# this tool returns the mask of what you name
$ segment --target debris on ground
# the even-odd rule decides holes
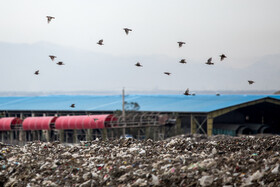
[[[103,141],[99,140],[84,142],[77,144],[62,144],[58,142],[30,142],[23,146],[9,145],[0,143],[0,186],[75,186],[80,187],[103,186],[116,186],[120,187],[129,186],[245,186],[280,186],[280,136],[249,136],[233,137],[220,135],[209,137],[201,135],[183,135],[160,141],[127,139],[109,140]]]

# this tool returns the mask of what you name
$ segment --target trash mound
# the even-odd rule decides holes
[[[280,159],[280,136],[268,136],[264,137],[248,136],[240,137],[218,136],[208,137],[200,135],[185,135],[175,137],[162,141],[155,141],[149,140],[141,141],[129,138],[109,141],[101,141],[97,140],[89,142],[82,142],[76,145],[66,144],[62,144],[58,142],[31,142],[23,146],[16,146],[0,144],[0,186],[76,186],[80,187],[103,186],[116,186],[120,187],[129,186],[222,186],[226,187],[241,186],[280,186],[280,175],[279,171]]]

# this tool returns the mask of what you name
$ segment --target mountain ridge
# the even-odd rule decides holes
[[[231,61],[227,59],[221,62],[216,61],[214,66],[206,66],[204,61],[186,58],[187,64],[179,64],[180,58],[175,58],[162,55],[141,55],[119,56],[102,53],[70,47],[66,47],[46,42],[37,42],[33,44],[23,44],[0,42],[0,50],[2,53],[0,57],[0,76],[5,82],[0,89],[0,91],[28,91],[32,92],[77,91],[89,90],[94,92],[99,91],[104,91],[108,92],[121,89],[124,87],[131,90],[144,90],[148,91],[159,90],[184,90],[189,87],[192,90],[223,90],[243,90],[248,92],[255,90],[278,90],[280,86],[279,82],[280,78],[280,65],[277,60],[280,58],[280,54],[267,55],[260,58],[250,66],[243,68],[235,68],[230,66]],[[48,55],[57,55],[57,61],[62,61],[67,65],[60,67],[49,59]],[[139,61],[143,66],[142,68],[135,67],[134,64]],[[253,80],[257,83],[249,86],[247,80]],[[40,75],[35,77],[33,73],[37,70],[40,70]],[[170,76],[163,75],[165,71],[172,72]]]

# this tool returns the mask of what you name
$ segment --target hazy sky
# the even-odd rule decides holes
[[[31,44],[43,41],[63,46],[76,48],[102,54],[123,57],[158,55],[179,59],[184,58],[191,60],[195,63],[204,63],[210,57],[217,61],[220,54],[225,53],[228,57],[225,62],[229,67],[240,68],[248,67],[267,55],[276,55],[280,53],[280,0],[274,0],[157,0],[105,0],[101,1],[93,0],[13,0],[6,1],[0,0],[0,42],[15,43],[24,43]],[[124,26],[134,30],[127,37],[123,30]],[[54,16],[55,20],[47,25],[46,15]],[[150,88],[167,89],[158,82]],[[178,48],[177,41],[187,42],[185,46]],[[104,39],[104,46],[100,46],[95,43],[100,39]],[[276,90],[280,85],[268,87]],[[200,90],[206,87],[195,87]],[[257,89],[267,89],[264,86]],[[229,89],[226,87],[221,87],[221,89]],[[219,89],[216,85],[213,89]],[[134,59],[137,61],[142,59]]]

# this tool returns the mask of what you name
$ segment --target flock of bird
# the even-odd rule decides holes
[[[51,16],[46,16],[48,25],[54,18],[55,20],[55,17]],[[212,58],[213,57],[209,58],[205,64],[210,65],[214,65],[213,61],[212,63]],[[133,30],[128,28],[123,28],[127,36],[131,31]],[[177,42],[180,49],[186,43],[182,41]],[[220,57],[220,61],[224,61],[223,60],[228,57],[224,54],[221,54]],[[179,62],[179,63],[183,64],[187,64],[186,59],[181,59]],[[49,55],[49,57],[53,62],[57,57],[53,55]],[[97,44],[102,46],[104,43],[103,39],[102,39],[98,41]],[[188,87],[184,93],[184,95],[191,95],[189,91],[189,89]],[[138,62],[134,65],[138,67],[143,67],[143,65],[139,62]],[[60,65],[66,65],[61,61],[59,61],[55,64]],[[256,83],[252,80],[248,80],[249,85]],[[172,74],[169,72],[164,72],[164,74],[168,75],[168,76]],[[39,75],[39,70],[38,70],[33,74],[38,75]],[[71,104],[70,107],[75,108],[75,104]]]

